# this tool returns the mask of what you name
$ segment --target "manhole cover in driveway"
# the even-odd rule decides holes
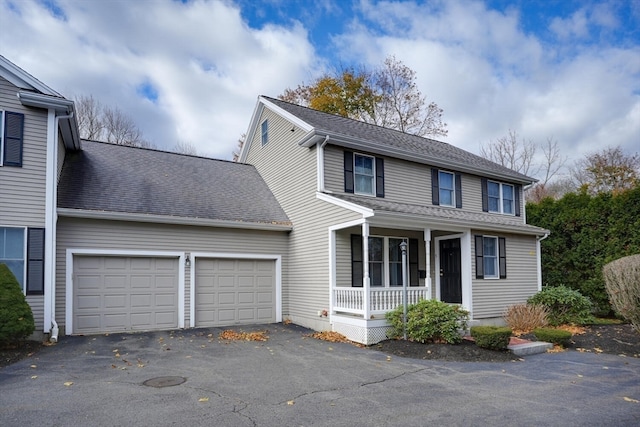
[[[167,376],[163,377],[159,377],[150,379],[143,382],[143,385],[157,388],[161,388],[175,386],[179,385],[186,382],[186,378],[178,376]]]

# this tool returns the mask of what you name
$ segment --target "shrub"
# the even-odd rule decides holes
[[[509,327],[485,326],[475,326],[471,328],[470,333],[479,347],[495,350],[504,350],[508,347],[512,331]]]
[[[548,328],[537,328],[533,332],[537,340],[542,341],[548,342],[562,346],[564,346],[568,343],[572,336],[571,332],[565,330]]]
[[[603,268],[603,274],[605,281],[605,287],[613,307],[617,313],[632,324],[635,330],[640,331],[640,254],[622,258],[607,264]]]
[[[549,325],[556,326],[563,324],[591,324],[595,319],[591,313],[592,305],[588,298],[584,297],[580,292],[561,285],[562,286],[547,287],[534,295],[527,300],[527,303],[532,304],[543,305],[549,310],[548,319]]]
[[[407,313],[407,338],[421,343],[432,342],[445,342],[451,344],[459,343],[463,338],[459,331],[466,329],[468,320],[468,312],[457,305],[452,305],[436,300],[422,300],[417,303],[408,306]],[[391,337],[403,337],[403,306],[399,306],[394,310],[386,314],[386,318],[393,328]]]
[[[35,329],[34,318],[30,307],[28,304],[17,280],[13,274],[5,264],[0,264],[0,347],[13,342],[21,340],[31,335]]]
[[[508,326],[513,330],[525,333],[529,332],[537,328],[546,326],[548,323],[548,319],[549,311],[546,306],[539,304],[516,304],[508,307],[504,312],[503,317]]]

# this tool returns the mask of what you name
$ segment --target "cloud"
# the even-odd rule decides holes
[[[128,1],[84,2],[66,0],[45,3],[33,1],[12,2],[4,0],[0,4],[0,25],[3,29],[2,54],[56,90],[71,98],[75,95],[92,95],[104,104],[116,106],[135,120],[147,138],[161,148],[169,149],[179,141],[192,143],[202,154],[229,159],[239,136],[246,131],[258,94],[277,95],[286,88],[302,80],[314,64],[314,49],[309,42],[307,31],[293,20],[289,26],[266,25],[261,28],[250,28],[241,16],[240,9],[229,2],[218,1],[168,2],[132,2]]]

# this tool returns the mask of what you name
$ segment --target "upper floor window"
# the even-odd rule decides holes
[[[491,181],[487,181],[488,211],[513,215],[514,213],[514,186],[509,184],[504,184]]]
[[[379,197],[384,197],[384,163],[382,158],[345,151],[344,154],[344,176],[345,192],[367,195]]]
[[[262,122],[261,127],[261,142],[262,146],[266,145],[268,142],[268,119],[266,119]]]
[[[461,178],[460,174],[455,174],[452,172],[444,171],[433,168],[432,171],[432,203],[435,205],[462,208],[462,199]]]
[[[374,176],[375,178],[375,170],[374,159],[373,157],[356,154],[354,156],[354,192],[358,194],[374,195],[375,183]]]
[[[24,114],[0,110],[0,166],[12,166],[21,167],[22,164]]]

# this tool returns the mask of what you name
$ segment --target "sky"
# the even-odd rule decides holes
[[[0,54],[66,97],[90,95],[104,104],[118,108],[135,120],[145,137],[160,149],[170,149],[179,142],[193,145],[201,155],[230,160],[239,137],[246,132],[259,95],[277,97],[285,90],[348,66],[375,68],[391,55],[416,71],[418,87],[428,102],[436,102],[443,110],[450,134],[441,140],[477,154],[482,147],[516,130],[518,138],[544,145],[549,137],[558,142],[562,154],[569,162],[604,148],[620,146],[629,155],[640,151],[640,0],[429,0],[419,1],[331,0],[0,0]]]

